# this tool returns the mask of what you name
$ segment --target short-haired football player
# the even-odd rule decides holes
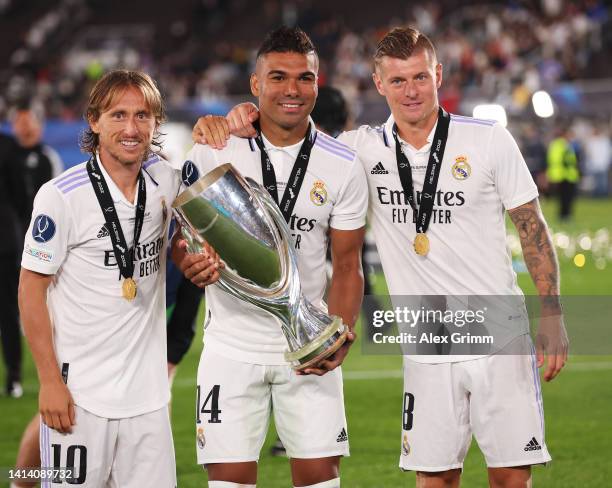
[[[251,139],[230,138],[225,149],[215,150],[203,145],[194,146],[182,168],[183,184],[189,185],[221,163],[231,162],[242,174],[260,182],[272,177],[280,202],[290,201],[293,208],[285,217],[293,235],[303,293],[315,306],[326,307],[323,297],[326,286],[325,260],[328,243],[331,247],[333,271],[327,303],[328,313],[340,316],[351,329],[359,313],[363,290],[363,279],[360,259],[367,202],[367,186],[362,166],[354,151],[316,129],[310,117],[317,95],[318,56],[308,36],[298,28],[281,28],[269,33],[258,51],[255,71],[250,78],[251,91],[258,99],[261,112],[259,129]],[[278,432],[290,458],[293,484],[300,487],[339,488],[339,459],[349,453],[341,371],[339,367],[354,336],[330,359],[298,376],[283,357],[287,346],[278,320],[266,312],[230,296],[214,285],[206,288],[207,313],[204,346],[198,372],[197,449],[198,462],[207,468],[210,488],[256,486],[257,463],[272,410]],[[188,255],[181,266],[186,276],[190,276]]]

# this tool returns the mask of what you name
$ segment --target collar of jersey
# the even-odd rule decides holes
[[[290,155],[294,159],[296,159],[299,153],[299,151],[304,141],[304,138],[295,144],[294,145],[281,147],[273,145],[265,136],[262,131],[262,138],[266,151],[275,151],[284,152]],[[311,117],[308,117],[311,128],[310,134],[313,139],[316,134],[316,127]]]
[[[297,157],[302,144],[303,144],[304,139],[303,139],[296,143],[292,145],[283,147],[275,146],[267,139],[262,132],[262,139],[267,152],[284,152],[288,154],[295,159]]]
[[[427,143],[423,146],[421,148],[417,149],[412,145],[400,138],[398,133],[398,138],[403,149],[407,150],[412,154],[416,154],[425,152],[429,153],[435,132],[438,122],[437,120],[427,137]],[[393,115],[391,114],[384,126],[384,130],[386,135],[387,140],[392,144],[394,144],[393,129],[395,122]]]
[[[114,203],[122,202],[131,207],[134,207],[134,204],[129,202],[123,194],[118,188],[112,179],[107,172],[99,157],[99,155],[97,152],[96,156],[100,169],[109,189],[112,198]]]

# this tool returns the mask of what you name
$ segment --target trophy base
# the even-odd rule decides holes
[[[349,328],[343,324],[340,318],[336,318],[322,335],[317,338],[316,345],[312,343],[307,345],[302,348],[292,352],[285,353],[285,359],[292,364],[292,368],[299,372],[316,365],[323,360],[335,353],[345,342],[348,334]],[[335,341],[329,345],[329,340],[335,337]]]

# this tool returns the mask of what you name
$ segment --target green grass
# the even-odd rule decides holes
[[[612,454],[610,410],[612,405],[612,356],[584,356],[572,356],[568,365],[557,380],[543,385],[546,419],[547,443],[554,460],[549,467],[534,468],[534,486],[561,488],[566,487],[597,488],[610,485],[612,477]],[[362,354],[360,345],[356,343],[345,364],[345,396],[352,456],[342,461],[342,486],[351,488],[414,487],[414,474],[401,472],[397,467],[400,447],[400,419],[402,395],[402,380],[392,375],[400,371],[402,358],[395,356],[367,356]],[[172,418],[180,487],[204,487],[206,475],[195,463],[194,416],[195,392],[195,374],[201,348],[200,332],[178,371],[173,390]],[[27,354],[24,375],[25,396],[18,401],[0,396],[0,467],[13,466],[22,429],[36,411],[38,386],[31,357]],[[612,263],[603,270],[596,269],[589,253],[585,253],[587,259],[584,268],[575,267],[571,258],[560,256],[563,293],[568,295],[589,294],[612,295]],[[553,216],[553,204],[545,201],[543,207],[553,230],[577,234],[611,226],[612,202],[578,201],[574,223],[560,226]],[[268,448],[273,438],[272,431],[261,454],[258,486],[268,488],[291,486],[287,460],[269,456]],[[463,487],[487,486],[485,464],[474,442],[464,465]],[[350,379],[350,373],[356,371],[380,371],[383,378],[366,380]],[[520,274],[519,281],[526,293],[534,293],[528,274]],[[377,288],[384,289],[381,277],[377,275]]]

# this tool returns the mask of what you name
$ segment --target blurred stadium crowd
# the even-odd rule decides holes
[[[147,70],[158,82],[169,106],[171,119],[191,124],[197,114],[216,112],[223,113],[236,101],[245,99],[256,49],[266,31],[282,23],[301,25],[318,47],[321,58],[320,84],[337,86],[346,97],[355,123],[381,123],[389,113],[371,82],[372,54],[378,40],[392,25],[413,24],[433,38],[445,69],[441,101],[448,111],[470,115],[477,104],[499,103],[507,112],[511,130],[520,143],[534,175],[545,170],[544,152],[549,141],[563,131],[572,143],[584,174],[607,171],[610,158],[610,114],[612,110],[612,65],[608,62],[612,51],[612,20],[609,4],[603,0],[465,1],[460,3],[448,1],[409,3],[393,0],[376,3],[359,0],[326,2],[311,0],[178,0],[152,5],[144,0],[121,1],[117,0],[0,0],[0,22],[4,25],[0,50],[0,116],[8,114],[9,107],[22,100],[36,100],[49,118],[63,122],[80,121],[84,100],[93,82],[107,69],[123,67]],[[532,94],[545,89],[555,102],[556,114],[549,120],[538,119],[532,107]],[[582,182],[587,191],[596,191],[596,180]]]

